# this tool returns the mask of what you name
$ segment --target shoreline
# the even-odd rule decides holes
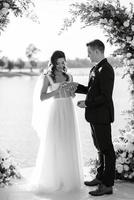
[[[41,73],[37,72],[31,72],[19,71],[21,72],[13,71],[0,71],[0,77],[10,77],[19,76],[20,77],[25,75],[26,76],[37,76]]]

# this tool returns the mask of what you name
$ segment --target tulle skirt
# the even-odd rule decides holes
[[[49,193],[57,191],[67,191],[80,189],[83,185],[83,169],[81,155],[80,139],[79,134],[77,121],[72,99],[71,96],[67,98],[61,98],[53,99],[49,105],[49,112],[44,113],[46,120],[42,131],[40,127],[40,131],[44,132],[44,137],[41,139],[38,153],[36,162],[36,166],[31,178],[31,185],[33,189],[37,192]]]

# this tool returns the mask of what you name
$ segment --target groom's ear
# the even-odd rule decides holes
[[[95,50],[96,54],[99,54],[100,53],[99,49],[97,49]]]
[[[99,55],[103,53],[98,49],[96,49],[96,55]]]

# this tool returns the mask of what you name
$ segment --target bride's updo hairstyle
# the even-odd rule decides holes
[[[58,50],[56,51],[55,51],[52,55],[50,59],[49,68],[49,73],[54,81],[55,82],[56,81],[55,74],[56,69],[57,61],[59,58],[64,58],[66,62],[66,58],[64,52]],[[67,74],[66,75],[67,69],[66,65],[63,69],[63,73],[62,71],[63,74],[66,78],[67,81],[69,78]]]

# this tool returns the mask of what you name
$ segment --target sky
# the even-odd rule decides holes
[[[41,50],[37,57],[41,60],[48,60],[53,52],[58,49],[64,51],[67,58],[71,59],[80,58],[87,58],[87,52],[86,43],[93,39],[99,38],[105,43],[106,47],[106,56],[108,56],[112,53],[115,48],[106,42],[107,38],[104,35],[103,30],[98,27],[100,26],[91,26],[81,30],[80,26],[81,26],[79,22],[75,23],[72,27],[67,30],[69,31],[65,31],[60,35],[58,35],[59,31],[63,24],[64,19],[69,16],[68,10],[71,3],[83,1],[81,0],[35,0],[35,12],[39,18],[40,24],[36,23],[25,17],[21,18],[17,18],[11,15],[10,19],[10,23],[4,32],[1,33],[0,40],[0,50],[2,50],[1,56],[3,55],[7,56],[11,59],[15,60],[18,58],[26,59],[25,52],[28,45],[32,43]],[[130,1],[134,3],[134,0],[120,0],[126,7]]]

